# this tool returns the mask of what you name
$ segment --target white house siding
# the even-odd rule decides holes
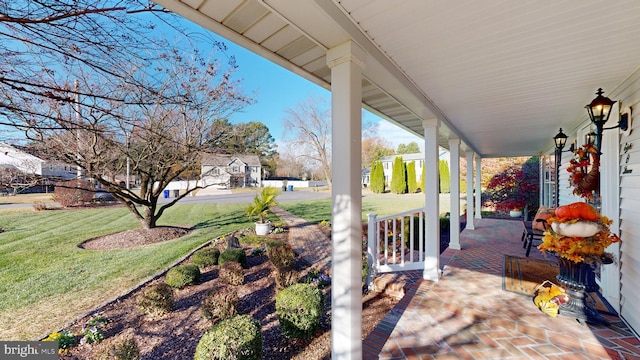
[[[620,100],[622,110],[629,106],[633,109],[631,132],[620,137],[620,235],[622,242],[620,246],[621,254],[621,294],[620,298],[621,308],[621,315],[636,332],[640,332],[640,69],[617,89],[621,92],[615,93],[616,97],[611,99]]]
[[[621,103],[620,112],[628,107],[632,107],[631,131],[620,135],[618,158],[620,163],[619,194],[620,206],[619,213],[615,215],[615,210],[609,210],[604,214],[614,219],[619,215],[619,226],[612,225],[612,229],[619,228],[619,234],[622,240],[619,247],[620,285],[619,304],[611,304],[618,309],[621,316],[636,332],[640,332],[640,69],[617,88],[609,92],[608,97]],[[560,205],[583,200],[572,194],[572,190],[568,185],[569,174],[566,170],[573,155],[569,152],[564,152],[562,158],[559,180],[559,193]],[[584,135],[590,131],[591,124],[586,120],[573,134],[569,134],[566,151],[573,140],[577,140],[576,146],[581,146],[584,141]],[[616,130],[605,130],[605,139],[620,131]],[[614,113],[606,127],[615,126]],[[602,157],[601,171],[605,171],[606,165]],[[617,247],[613,244],[608,250],[615,253]],[[612,281],[611,278],[603,278],[603,282]],[[602,283],[600,287],[607,287],[607,283]],[[606,139],[603,144],[603,154],[606,144]],[[608,193],[617,193],[610,189]],[[608,190],[602,189],[603,194]],[[553,157],[549,161],[553,164]],[[552,150],[547,153],[554,154]],[[614,296],[607,299],[618,298]]]

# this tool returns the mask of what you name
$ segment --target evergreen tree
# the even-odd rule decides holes
[[[426,168],[426,164],[424,164],[422,170],[422,174],[420,184],[420,188],[423,193],[425,192],[425,186]]]
[[[439,163],[440,190],[440,193],[450,193],[450,176],[449,165],[447,161],[445,160],[440,160]]]
[[[379,161],[375,161],[372,166],[370,174],[370,188],[372,192],[377,193],[384,193],[385,190],[384,171],[382,163]]]
[[[402,194],[407,192],[406,171],[406,167],[404,163],[403,158],[399,156],[397,156],[394,161],[393,166],[391,185],[391,192],[398,194]]]
[[[407,177],[407,188],[409,193],[416,193],[417,191],[417,183],[416,174],[415,163],[416,162],[412,161],[406,165]]]

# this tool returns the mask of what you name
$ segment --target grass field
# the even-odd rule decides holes
[[[251,222],[245,215],[246,204],[178,204],[165,212],[158,225],[170,225],[196,228],[190,235],[176,240],[124,250],[109,250],[91,251],[80,249],[77,245],[85,240],[138,227],[138,223],[126,208],[118,207],[40,211],[34,211],[30,208],[0,212],[0,228],[7,230],[0,234],[0,331],[1,340],[34,340],[44,336],[102,303],[114,298],[175,262],[203,243],[224,234],[251,226]],[[389,214],[422,206],[423,198],[416,196],[408,196],[363,197],[363,221],[368,213]],[[331,200],[287,202],[279,205],[312,223],[331,219]],[[35,199],[18,200],[22,196],[4,197],[31,204]]]
[[[213,238],[251,225],[244,213],[245,205],[188,204],[176,206],[168,210],[160,221],[160,225],[195,226],[195,230],[187,237],[162,243],[123,250],[88,251],[76,247],[81,242],[95,237],[138,227],[138,223],[126,209],[121,207],[77,210],[2,212],[0,218],[0,226],[7,231],[0,234],[0,332],[0,339],[36,339],[43,336],[98,305],[117,296],[181,258],[191,250]]]

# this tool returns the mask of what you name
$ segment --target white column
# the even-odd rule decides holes
[[[620,231],[620,139],[619,129],[604,131],[601,152],[600,179],[601,213],[609,218],[613,222],[609,227],[612,233],[619,235]],[[602,289],[602,294],[613,307],[620,313],[620,243],[613,243],[606,250],[614,255],[614,263],[601,267],[600,285]],[[615,124],[619,119],[619,104],[614,104],[611,114],[610,122]]]
[[[327,54],[327,64],[331,68],[332,140],[332,297],[332,359],[362,359],[361,333],[362,329],[362,297],[361,274],[362,263],[361,248],[362,235],[361,216],[362,208],[361,193],[361,72],[367,55],[356,43],[349,41],[329,50]]]
[[[423,278],[427,280],[438,281],[440,276],[439,258],[440,256],[440,238],[439,215],[439,148],[438,144],[439,122],[438,118],[423,120],[425,159],[424,163],[425,169],[425,214],[426,222],[425,241],[426,245]]]
[[[460,138],[449,138],[450,158],[449,166],[450,164],[450,238],[449,247],[453,249],[460,250],[460,199],[460,173],[459,169],[460,163]]]
[[[475,211],[475,218],[481,219],[481,215],[482,204],[481,195],[481,157],[477,155],[476,159],[476,170],[475,193],[475,198],[476,202]]]
[[[474,151],[466,151],[467,169],[467,183],[466,190],[467,194],[466,199],[467,203],[466,208],[467,209],[466,214],[466,229],[474,230],[474,196],[473,198],[474,180],[473,172],[474,164]]]

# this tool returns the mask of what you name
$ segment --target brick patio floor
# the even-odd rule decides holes
[[[574,319],[563,317],[552,318],[539,311],[530,297],[502,290],[502,264],[504,255],[524,256],[521,239],[522,230],[520,222],[511,220],[475,219],[475,230],[465,229],[461,234],[462,251],[447,249],[441,256],[441,264],[444,268],[442,278],[437,282],[422,280],[419,271],[388,275],[404,279],[409,283],[406,295],[363,342],[363,359],[635,359],[640,360],[640,341],[618,317],[603,315],[609,325],[581,324]],[[278,208],[272,208],[274,212],[290,225],[290,238],[295,249],[309,261],[325,271],[330,269],[330,242],[317,227]],[[532,249],[530,257],[544,259],[543,255],[536,249]]]

